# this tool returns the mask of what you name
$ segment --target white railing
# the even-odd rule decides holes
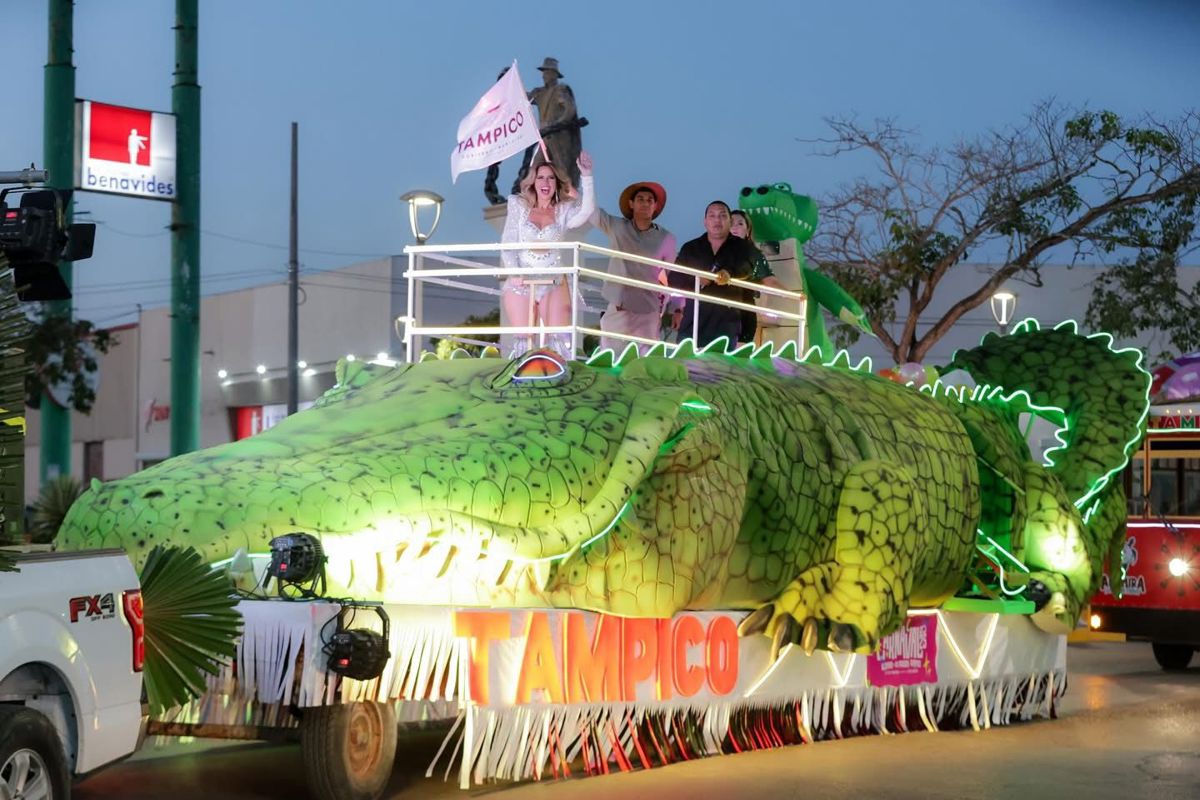
[[[699,302],[753,312],[763,317],[795,324],[797,352],[805,352],[804,320],[807,302],[804,293],[771,287],[733,278],[728,284],[789,301],[797,310],[793,312],[702,294],[701,287],[714,279],[713,273],[581,242],[537,243],[537,250],[557,249],[570,252],[570,264],[533,270],[523,267],[507,267],[459,257],[529,249],[529,243],[497,244],[415,245],[404,248],[408,258],[407,316],[397,319],[397,332],[404,341],[406,361],[419,360],[425,337],[439,337],[476,344],[485,343],[469,338],[473,335],[519,335],[537,338],[542,347],[548,334],[570,334],[571,353],[579,357],[584,334],[643,345],[653,345],[660,341],[602,329],[581,321],[581,311],[598,315],[599,311],[585,306],[580,289],[599,283],[610,282],[651,290],[658,293],[692,300],[691,339],[699,338]],[[461,280],[466,277],[493,277],[499,279],[518,275],[526,279],[566,277],[572,301],[570,325],[548,326],[542,324],[489,326],[425,325],[423,285],[434,284],[468,292],[498,296],[501,289]],[[693,279],[693,290],[666,286],[583,266],[583,253],[621,259],[687,275]],[[445,266],[427,267],[429,261]]]

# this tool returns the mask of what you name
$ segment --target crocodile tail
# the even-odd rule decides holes
[[[1116,350],[1109,334],[1081,335],[1074,322],[1065,322],[1051,329],[1043,329],[1033,320],[1025,320],[1006,336],[989,333],[978,348],[957,352],[947,369],[962,368],[979,383],[1002,387],[1007,394],[1021,389],[1028,397],[1021,397],[1035,413],[1061,426],[1058,437],[1063,444],[1046,452],[1047,468],[1058,477],[1068,496],[1083,516],[1106,528],[1125,516],[1123,502],[1119,514],[1113,507],[1121,495],[1107,490],[1113,483],[1120,484],[1120,473],[1140,441],[1149,407],[1150,374],[1142,367],[1142,353],[1133,349]],[[1114,528],[1104,532],[1110,536],[1118,531]]]

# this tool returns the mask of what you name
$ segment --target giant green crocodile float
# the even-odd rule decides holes
[[[807,266],[801,246],[814,235],[818,222],[818,209],[811,197],[795,194],[788,183],[780,182],[755,188],[743,187],[739,195],[739,208],[747,213],[753,221],[755,238],[761,242],[778,242],[795,239],[801,287],[810,301],[806,306],[805,323],[806,341],[810,347],[815,346],[826,360],[832,358],[837,350],[828,335],[820,309],[825,308],[831,316],[868,334],[874,335],[862,307],[841,286],[824,274]]]
[[[1002,543],[1029,568],[1039,625],[1070,628],[1099,579],[1104,554],[1123,539],[1124,503],[1118,474],[1140,434],[1149,381],[1134,351],[1112,352],[1107,336],[1079,336],[1071,326],[1042,331],[1029,322],[1005,338],[989,335],[979,348],[958,354],[951,367],[967,370],[980,385],[970,391],[941,387],[921,392],[851,367],[844,355],[832,364],[796,358],[795,349],[696,353],[687,342],[670,356],[601,353],[588,363],[563,361],[553,353],[537,350],[514,360],[460,359],[387,367],[340,363],[337,385],[311,408],[252,438],[177,457],[129,477],[91,487],[70,510],[58,540],[64,549],[122,546],[139,564],[156,544],[191,544],[214,563],[243,549],[262,553],[273,536],[298,531],[319,535],[330,558],[330,594],[401,603],[500,607],[573,607],[629,616],[664,617],[684,609],[755,609],[743,629],[811,647],[866,651],[901,623],[909,608],[938,606],[962,588],[982,534]],[[1037,465],[1018,430],[1018,415],[1029,411],[1058,422],[1064,446]]]

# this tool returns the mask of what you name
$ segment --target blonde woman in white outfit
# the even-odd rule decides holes
[[[545,161],[538,161],[521,183],[519,193],[508,197],[507,217],[502,239],[504,243],[527,242],[531,244],[562,241],[567,230],[580,227],[587,223],[595,207],[592,161],[588,152],[582,152],[577,162],[581,173],[581,196],[577,198],[563,170]],[[561,326],[570,324],[571,299],[567,280],[557,275],[554,284],[527,285],[521,275],[507,278],[502,285],[502,302],[508,324],[530,326],[540,323],[549,326]],[[560,266],[560,250],[531,248],[502,251],[503,266],[525,268],[536,278],[539,271]],[[572,358],[569,334],[550,334],[548,344],[565,357]],[[530,350],[531,338],[527,333],[514,336],[513,355]],[[533,313],[530,317],[530,291],[534,293]]]

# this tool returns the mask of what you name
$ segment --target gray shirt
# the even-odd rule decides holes
[[[610,214],[597,207],[591,218],[591,222],[608,236],[612,249],[669,262],[673,262],[676,250],[676,241],[673,234],[653,223],[647,231],[639,231],[631,220]],[[605,299],[623,310],[638,313],[661,312],[663,293],[606,281],[602,292]],[[610,261],[609,273],[648,282],[658,282],[659,268],[655,266],[613,257]]]

